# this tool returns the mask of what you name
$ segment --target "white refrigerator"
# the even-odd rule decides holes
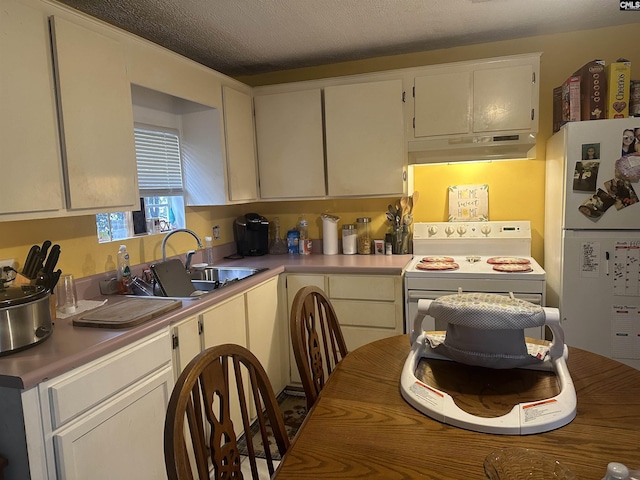
[[[591,351],[640,369],[640,204],[638,197],[640,190],[640,137],[640,118],[571,122],[566,124],[547,141],[545,201],[544,260],[547,286],[546,305],[559,307],[566,344]]]

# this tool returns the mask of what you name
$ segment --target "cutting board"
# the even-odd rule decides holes
[[[129,298],[110,305],[106,305],[87,312],[81,316],[73,320],[73,325],[104,328],[125,328],[135,326],[151,319],[157,317],[182,306],[182,300],[136,298]]]
[[[164,262],[153,264],[150,268],[154,277],[164,296],[169,297],[188,297],[196,290],[192,283],[189,275],[182,262],[178,259],[172,259]]]

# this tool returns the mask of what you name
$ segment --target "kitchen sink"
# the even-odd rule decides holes
[[[250,277],[258,273],[268,270],[268,268],[238,268],[216,267],[207,267],[203,270],[199,270],[191,272],[191,282],[195,290],[190,296],[178,297],[166,297],[161,295],[157,288],[153,290],[155,294],[151,296],[151,286],[140,281],[140,278],[135,278],[132,284],[135,296],[146,296],[150,298],[166,299],[168,298],[184,300],[196,300],[210,293]]]
[[[192,272],[191,276],[192,282],[204,281],[211,282],[218,282],[223,285],[229,283],[239,281],[266,270],[268,269],[266,268],[259,269],[236,267],[206,267],[205,269]]]

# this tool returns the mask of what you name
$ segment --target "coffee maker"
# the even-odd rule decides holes
[[[266,218],[256,213],[247,213],[247,214],[237,217],[234,223],[234,235],[237,246],[237,254],[244,256],[258,256],[268,254],[268,243],[269,223]]]

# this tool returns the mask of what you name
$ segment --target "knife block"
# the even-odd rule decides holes
[[[16,286],[27,285],[31,285],[33,281],[19,273],[17,273],[15,278],[12,283]]]

